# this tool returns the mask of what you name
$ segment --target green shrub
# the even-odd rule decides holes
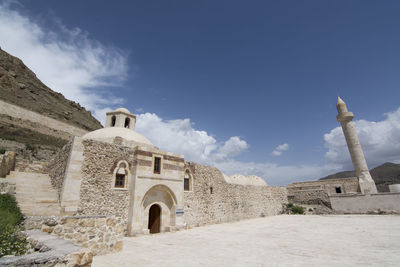
[[[292,206],[290,209],[291,213],[296,214],[304,214],[305,211],[303,207],[299,206]]]
[[[6,150],[2,148],[0,148],[0,154],[5,154]]]
[[[291,209],[289,208],[293,207],[293,203],[288,203],[287,206],[287,208]]]
[[[34,146],[30,144],[26,144],[25,146],[27,151],[28,150],[32,151],[36,148]]]
[[[19,227],[8,226],[0,231],[0,257],[4,256],[5,255],[22,255],[26,253],[27,249],[28,242],[26,240],[25,236],[22,235],[21,230]]]
[[[0,257],[7,255],[20,255],[25,253],[27,249],[27,242],[25,237],[20,233],[21,229],[20,224],[23,220],[23,216],[13,196],[6,194],[1,194],[0,197]]]

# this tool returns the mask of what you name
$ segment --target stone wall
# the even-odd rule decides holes
[[[125,220],[127,219],[129,202],[129,189],[113,189],[114,177],[113,173],[117,163],[121,160],[125,160],[129,165],[128,167],[132,174],[135,165],[134,158],[135,149],[131,148],[99,142],[91,140],[83,140],[84,152],[84,160],[82,168],[82,178],[80,192],[80,200],[78,209],[78,213],[82,215],[110,215],[108,214],[120,215]]]
[[[313,190],[301,190],[293,191],[289,194],[288,192],[288,201],[294,203],[310,205],[314,205],[315,204],[320,205],[324,205],[328,207],[331,207],[331,205],[329,197],[327,192],[323,189],[317,189]]]
[[[282,187],[256,186],[248,185],[228,184],[219,170],[213,167],[199,165],[191,162],[187,167],[192,171],[193,181],[193,191],[184,191],[184,219],[187,227],[209,224],[236,221],[245,219],[275,215],[282,213],[284,207],[287,202],[287,193],[286,188]]]
[[[52,186],[57,190],[59,197],[60,197],[61,192],[63,185],[65,174],[69,156],[71,152],[72,140],[65,145],[49,163],[45,171],[49,174],[51,181]]]
[[[6,151],[5,154],[0,155],[0,178],[3,178],[10,173],[10,171],[14,170],[15,166],[15,153],[11,151]]]
[[[117,216],[65,216],[37,217],[32,216],[27,218],[25,221],[25,228],[28,230],[35,229],[39,229],[42,231],[69,241],[73,243],[89,249],[95,255],[99,255],[122,250],[122,239],[125,233],[126,225],[122,218]]]
[[[330,196],[330,200],[332,204],[332,209],[337,212],[344,213],[357,214],[374,213],[396,213],[400,214],[400,193],[377,193],[379,194],[362,195],[364,194],[353,195],[340,195]]]
[[[314,181],[298,182],[293,183],[288,186],[288,200],[293,203],[311,205],[323,205],[327,207],[331,208],[331,204],[329,196],[339,194],[336,192],[336,188],[340,188],[342,194],[357,193],[359,190],[358,181],[357,177],[350,177],[352,178],[331,179],[327,179]]]
[[[348,178],[332,179],[327,179],[314,181],[300,182],[296,182],[288,185],[288,195],[292,195],[294,191],[305,190],[325,190],[329,196],[330,195],[336,194],[336,187],[340,187],[343,194],[351,193],[355,193],[359,192],[359,186],[357,177],[352,177]]]

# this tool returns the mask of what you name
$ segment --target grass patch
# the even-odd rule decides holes
[[[1,194],[0,197],[0,257],[7,255],[21,255],[26,253],[28,243],[25,238],[20,232],[22,228],[20,225],[23,220],[23,216],[18,206],[14,197],[10,195],[6,194]]]
[[[294,205],[293,203],[288,203],[287,205],[287,209],[289,214],[303,214],[305,213],[305,209],[303,207]]]

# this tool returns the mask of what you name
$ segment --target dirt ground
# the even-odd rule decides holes
[[[101,266],[400,266],[400,216],[390,215],[282,215],[271,217],[261,218],[237,222],[206,226],[177,232],[125,238],[123,252],[94,257],[92,266],[96,267]]]

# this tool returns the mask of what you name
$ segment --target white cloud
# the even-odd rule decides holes
[[[62,93],[66,98],[78,102],[93,112],[98,119],[104,119],[103,111],[114,105],[123,103],[121,99],[112,97],[106,92],[101,92],[97,87],[102,86],[120,85],[126,79],[127,71],[126,55],[117,49],[100,43],[90,38],[87,33],[78,28],[69,29],[55,18],[52,22],[57,31],[51,31],[38,23],[33,19],[23,15],[18,11],[12,8],[10,2],[0,3],[0,45],[3,50],[21,59],[29,68],[33,70],[39,79],[53,90]]]
[[[150,113],[145,113],[137,116],[136,130],[145,136],[155,145],[165,150],[184,154],[187,159],[203,163],[208,162],[211,156],[211,153],[217,149],[217,143],[214,137],[210,136],[204,131],[195,130],[192,126],[190,119],[181,119],[166,121],[154,114]]]
[[[284,144],[278,145],[271,154],[275,156],[279,156],[282,155],[283,151],[285,151],[289,150],[289,144],[285,143]]]
[[[385,119],[377,122],[362,120],[355,121],[355,127],[368,164],[370,168],[386,162],[400,162],[400,108],[393,112],[385,113]],[[325,144],[328,149],[326,156],[327,162],[340,165],[348,169],[352,169],[351,161],[344,136],[341,127],[336,127],[328,133],[324,135]]]
[[[136,130],[145,136],[155,145],[164,150],[184,154],[186,160],[193,161],[204,164],[211,164],[232,158],[239,154],[248,148],[248,144],[243,140],[236,136],[230,138],[224,143],[217,143],[216,139],[208,134],[207,132],[194,129],[190,119],[164,120],[155,114],[145,113],[137,116]]]
[[[224,160],[228,158],[231,158],[238,155],[244,151],[249,147],[246,141],[242,140],[239,137],[236,136],[232,137],[224,143],[224,145],[218,149],[218,153],[215,156],[215,160],[220,161]]]

